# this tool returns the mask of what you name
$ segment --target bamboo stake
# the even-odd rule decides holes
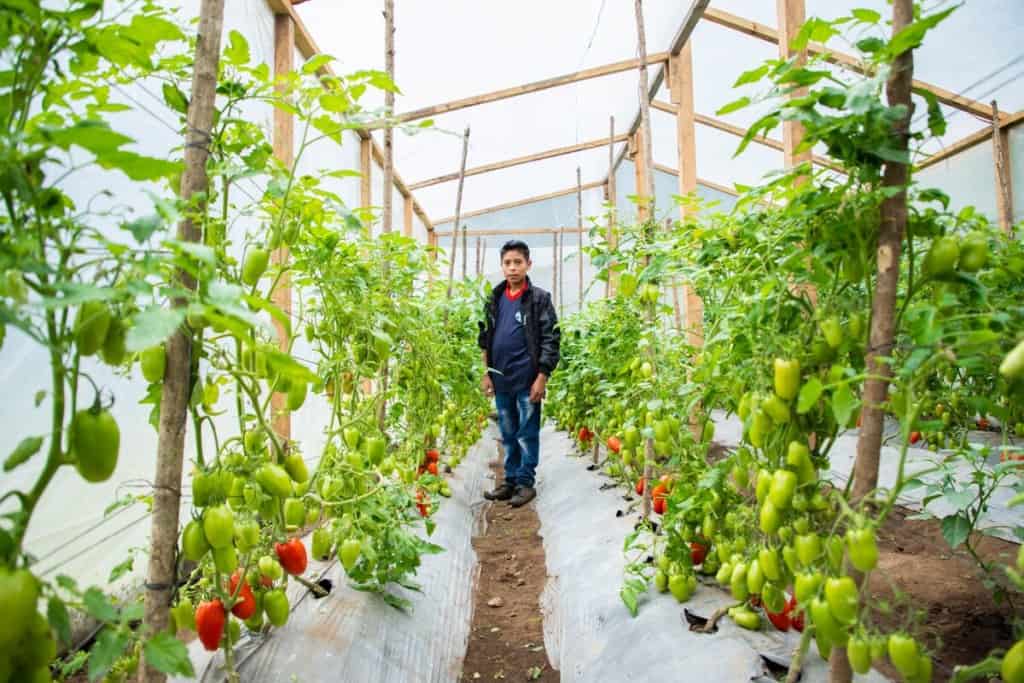
[[[388,233],[392,232],[393,212],[394,167],[393,142],[393,127],[389,124],[384,127],[383,133],[384,161],[384,191],[382,217],[382,233]],[[385,20],[385,68],[389,78],[394,82],[395,76],[395,49],[394,36],[395,32],[394,15],[394,0],[385,0],[384,16]],[[385,107],[386,113],[389,117],[394,113],[395,101],[395,94],[392,89],[385,89]]]
[[[168,340],[159,427],[157,459],[153,497],[152,537],[145,589],[144,631],[151,636],[167,629],[170,599],[176,580],[175,572],[186,420],[192,380],[192,340],[189,331],[180,326]],[[209,186],[206,166],[212,130],[225,0],[201,0],[191,97],[188,109],[185,151],[185,170],[181,180],[180,195],[188,202],[197,201],[178,226],[177,238],[184,242],[198,242],[201,238],[201,223],[195,220],[197,214],[205,211],[205,200]],[[144,660],[140,668],[141,679],[147,683],[162,683],[167,677]],[[194,291],[197,283],[187,271],[179,269],[176,275],[183,288]],[[177,297],[172,304],[179,309],[187,304],[186,297]]]
[[[577,203],[578,225],[578,247],[577,251],[578,263],[578,311],[583,309],[584,292],[583,279],[583,221],[581,169],[578,165],[577,168]]]
[[[1013,206],[1012,187],[1006,134],[1001,126],[997,102],[993,100],[991,104],[993,112],[992,128],[993,151],[996,180],[997,209],[1002,230],[1008,234],[1012,234],[1013,218]]]
[[[466,161],[468,153],[468,142],[470,134],[470,128],[467,126],[464,133],[461,166],[457,189],[455,216],[449,267],[447,290],[447,298],[451,299],[453,288],[453,284],[455,261],[461,214],[461,208]]]
[[[906,189],[910,179],[910,167],[905,163],[887,162],[884,169],[883,185],[897,191],[882,202],[877,251],[877,283],[873,302],[869,343],[866,361],[868,379],[864,383],[863,396],[862,427],[858,439],[851,498],[858,502],[877,488],[885,404],[892,367],[887,361],[894,346],[897,298],[899,281],[902,239],[906,229],[908,215]],[[914,62],[912,49],[896,57],[887,86],[887,99],[891,107],[904,106],[906,115],[893,123],[893,138],[897,149],[906,151],[909,146],[909,128],[914,105],[911,96]],[[830,683],[849,683],[853,677],[845,648],[835,647],[830,658]],[[895,36],[914,21],[912,0],[893,0],[892,32]],[[858,572],[855,579],[859,585],[863,578]]]

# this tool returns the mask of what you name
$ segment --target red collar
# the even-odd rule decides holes
[[[529,287],[529,281],[524,281],[523,287],[517,292],[515,294],[511,294],[506,284],[505,295],[509,301],[513,301],[518,300]]]

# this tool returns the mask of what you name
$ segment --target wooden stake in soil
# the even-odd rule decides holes
[[[885,360],[891,355],[894,344],[896,305],[900,272],[901,246],[907,223],[907,209],[906,188],[910,180],[910,169],[906,163],[887,162],[883,176],[883,185],[898,191],[883,201],[877,249],[877,282],[873,302],[869,346],[866,357],[867,375],[863,392],[862,428],[859,435],[853,474],[852,500],[859,501],[877,488],[884,413],[882,407],[887,397],[892,368]],[[893,124],[893,145],[895,149],[907,151],[910,122],[914,107],[911,97],[913,73],[913,52],[909,49],[896,58],[887,86],[888,105],[905,107],[905,116]],[[835,647],[830,658],[830,683],[850,683],[852,675],[845,648]],[[912,0],[894,0],[892,29],[894,36],[914,21]]]
[[[382,215],[382,232],[388,233],[392,232],[393,212],[394,170],[393,153],[393,127],[389,124],[383,129],[384,164],[384,191]],[[394,15],[394,0],[385,0],[384,16],[385,20],[385,68],[389,77],[393,82],[395,77],[395,51],[394,36],[395,32]],[[389,116],[394,115],[395,95],[392,89],[385,89],[385,113]]]
[[[1012,234],[1013,222],[1013,202],[1010,161],[1008,150],[1008,135],[1001,127],[997,103],[994,99],[991,104],[993,112],[992,128],[993,152],[996,180],[996,187],[997,209],[1001,229],[1008,234]]]
[[[467,126],[464,133],[461,165],[457,189],[455,216],[449,267],[447,291],[447,298],[450,299],[452,295],[457,242],[459,233],[461,208],[465,169],[468,150],[468,142],[470,134],[470,128]]]
[[[167,628],[170,598],[176,581],[175,572],[184,445],[188,402],[191,393],[192,341],[188,330],[180,326],[167,341],[167,357],[159,424],[157,460],[153,497],[152,538],[145,590],[144,631],[150,635],[162,632]],[[178,228],[177,238],[184,242],[198,242],[201,238],[201,223],[193,219],[205,209],[205,198],[209,187],[206,165],[211,140],[225,0],[202,0],[190,103],[188,107],[184,173],[181,182],[180,195],[189,203],[198,196],[198,206],[191,206]],[[162,683],[167,677],[144,660],[140,668],[141,679],[147,683]],[[179,270],[176,275],[183,288],[194,290],[197,283],[187,271]],[[184,297],[172,302],[177,309],[187,304]]]

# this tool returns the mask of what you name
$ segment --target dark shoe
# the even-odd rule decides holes
[[[512,499],[517,489],[511,484],[507,483],[503,483],[492,491],[484,492],[484,498],[491,501],[503,501]]]
[[[510,506],[517,508],[522,506],[534,499],[536,495],[536,491],[533,487],[523,486],[516,487],[515,493],[510,500]]]

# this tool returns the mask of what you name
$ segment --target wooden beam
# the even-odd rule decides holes
[[[613,250],[617,247],[616,228],[616,205],[617,201],[616,188],[614,150],[614,144],[610,143],[608,147],[609,168],[605,186],[607,200],[610,206],[606,236],[607,245],[609,250]],[[617,271],[610,269],[605,286],[605,298],[608,298],[614,294],[617,283]],[[615,138],[615,116],[610,116],[609,139]]]
[[[403,205],[403,236],[408,237],[413,237],[413,227],[414,203],[412,199],[408,196],[404,198]]]
[[[541,195],[526,198],[465,213],[460,216],[464,219],[472,218],[491,213],[551,199],[575,193],[577,192],[577,186],[572,187]],[[584,191],[601,187],[605,184],[600,181],[596,181],[582,185]],[[442,225],[452,223],[456,217],[448,216],[435,222],[435,225]]]
[[[570,73],[542,80],[426,107],[398,115],[397,120],[402,123],[431,117],[457,110],[541,91],[582,81],[635,69],[640,65],[640,60],[635,58]],[[647,64],[656,64],[667,61],[669,53],[657,53],[648,56]]]
[[[739,126],[734,125],[716,118],[698,113],[694,113],[694,119],[696,123],[722,131],[741,138],[746,135],[746,130]],[[752,138],[752,142],[780,151],[784,150],[783,141],[761,135]],[[840,165],[825,157],[812,154],[812,161],[816,164],[839,172],[846,173]],[[675,115],[677,110],[677,106],[656,99],[651,105],[654,109]]]
[[[733,196],[739,196],[738,192],[734,189],[724,185],[702,178],[697,177],[697,187],[703,186]],[[656,171],[662,172],[671,175],[679,175],[679,170],[662,164],[655,163],[653,166]]]
[[[365,138],[360,140],[360,207],[365,208],[372,206],[372,169],[373,163],[371,155],[371,139]]]
[[[556,148],[537,153],[467,169],[465,173],[466,177],[495,171],[537,161],[558,157],[605,146],[611,143],[623,142],[629,137],[624,134],[610,140],[606,138],[602,138],[568,146]],[[410,190],[416,190],[442,183],[458,180],[459,173],[451,173],[414,183],[408,186]]]
[[[778,31],[772,27],[714,8],[708,8],[704,13],[703,18],[708,21],[767,42],[778,43]],[[934,94],[939,101],[951,107],[974,114],[991,121],[994,113],[990,106],[967,97],[962,96],[930,83],[915,79],[912,84],[914,88],[926,90]],[[858,73],[864,73],[864,67],[859,59],[851,55],[830,49],[819,43],[808,44],[808,53],[816,55],[826,55],[827,61],[842,66]],[[1010,117],[1004,113],[999,118],[1004,122]]]
[[[795,58],[797,65],[805,65],[807,58],[807,48],[795,52],[790,46],[804,24],[806,15],[804,0],[777,0],[777,19],[779,27],[777,42],[780,59],[785,60]],[[798,151],[805,136],[805,129],[802,123],[793,119],[782,121],[784,168],[789,169],[812,160],[810,149]],[[787,97],[791,100],[806,96],[807,87],[794,89]],[[807,175],[796,179],[798,185],[808,180]]]
[[[579,234],[577,227],[514,227],[505,229],[489,229],[471,230],[465,231],[461,229],[459,232],[460,236],[464,233],[469,236],[478,237],[489,237],[509,235],[535,235],[558,234],[567,234],[575,236]],[[451,238],[454,233],[452,230],[436,230],[434,234],[439,238]]]
[[[634,133],[630,143],[631,151],[631,158],[634,164],[634,176],[635,180],[634,191],[638,197],[637,206],[637,216],[638,222],[643,223],[651,215],[650,206],[652,199],[649,195],[648,187],[654,188],[653,165],[650,160],[645,157],[646,153],[650,148],[644,143],[645,131],[642,127]]]
[[[1006,234],[1012,236],[1013,228],[1013,199],[1011,173],[1011,161],[1009,149],[1009,135],[1000,125],[997,117],[992,124],[993,157],[994,161],[997,212],[1000,226]],[[993,110],[998,112],[997,102],[993,99],[992,104]]]
[[[266,0],[268,6],[275,15],[287,15],[291,17],[295,28],[295,36],[294,45],[306,60],[321,53],[320,49],[302,20],[292,6],[291,0]],[[368,130],[359,129],[355,131],[362,140],[369,140],[374,158],[383,165],[383,152],[372,138]],[[428,231],[433,230],[433,224],[417,200],[413,196],[414,206],[414,212],[420,217]],[[403,197],[412,197],[397,171],[393,174],[395,186]],[[329,65],[320,69],[319,73],[327,76],[336,77],[333,71]]]
[[[274,17],[274,70],[276,89],[282,90],[286,88],[284,76],[294,70],[295,23],[289,15],[277,13]],[[294,115],[276,106],[273,110],[274,124],[272,145],[275,158],[287,168],[291,168],[294,162]],[[271,262],[284,268],[271,293],[271,300],[288,318],[291,314],[292,298],[290,272],[286,267],[289,261],[289,251],[287,246],[283,245],[271,253]],[[286,394],[275,391],[271,398],[272,414],[272,428],[285,444],[291,437],[291,423]],[[275,318],[273,322],[280,350],[287,352],[290,346],[287,327]]]
[[[992,126],[986,126],[985,128],[962,139],[950,145],[941,151],[932,155],[916,165],[916,170],[921,170],[954,156],[970,148],[987,141],[992,137],[993,131]],[[1019,111],[1001,122],[1001,127],[1005,132],[1024,122],[1024,111]]]
[[[389,124],[383,129],[383,177],[384,195],[382,199],[382,233],[391,233],[393,226],[393,204],[394,168],[393,127]],[[385,0],[384,5],[385,33],[385,70],[390,80],[395,82],[395,56],[394,35],[395,31],[394,16],[394,0]],[[393,89],[387,89],[385,93],[385,111],[389,114],[394,113],[395,103],[395,94]],[[384,378],[385,388],[383,393],[386,393],[387,377],[385,373]],[[384,422],[382,417],[380,427],[384,429]],[[381,402],[382,409],[386,399]],[[387,366],[386,362],[384,368],[386,374]]]

